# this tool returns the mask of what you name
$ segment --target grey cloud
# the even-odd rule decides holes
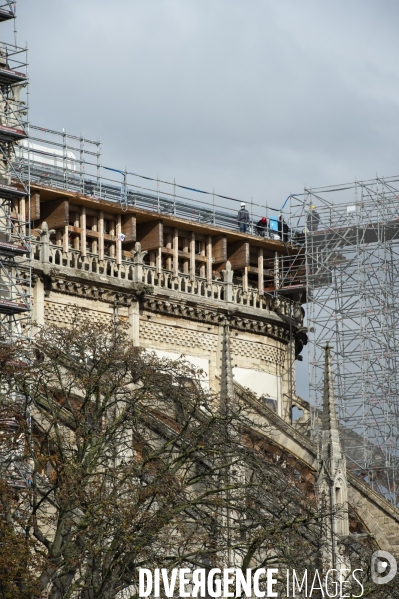
[[[31,68],[31,122],[102,137],[105,162],[170,179],[177,178],[196,187],[215,187],[229,195],[262,198],[269,196],[278,207],[290,191],[301,189],[304,183],[316,185],[374,175],[376,171],[387,174],[396,172],[397,145],[395,132],[398,115],[399,82],[396,73],[398,47],[395,26],[398,9],[396,2],[363,0],[324,2],[313,0],[216,0],[121,0],[117,3],[89,0],[65,3],[52,0],[19,0],[18,34],[29,41]]]

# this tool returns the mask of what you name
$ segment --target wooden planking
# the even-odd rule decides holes
[[[156,222],[138,223],[137,228],[137,239],[141,244],[142,250],[154,250],[159,248],[163,246],[163,225],[162,221],[154,221]]]
[[[117,265],[121,265],[122,255],[122,242],[120,238],[120,236],[122,232],[122,217],[121,215],[117,215],[116,228],[116,235],[117,239],[116,244],[116,259]]]
[[[98,249],[99,259],[100,261],[104,260],[104,215],[103,211],[99,211],[98,226],[99,240]]]
[[[33,221],[38,220],[40,217],[40,194],[38,193],[34,193],[31,195],[30,204],[30,220]],[[25,200],[26,204],[26,214],[28,217],[28,207],[27,205],[28,201],[27,199]]]
[[[264,295],[264,263],[263,248],[258,248],[258,290],[260,295]]]
[[[121,230],[123,235],[125,236],[124,242],[136,242],[136,214],[124,214],[122,217],[122,226]]]
[[[40,220],[47,222],[49,229],[56,228],[63,228],[69,224],[69,200],[62,198],[50,202],[42,203],[40,209]]]
[[[202,264],[206,264],[207,262],[207,257],[199,254],[194,254],[194,259],[196,263]],[[163,247],[161,250],[162,255],[167,256],[173,257],[175,254],[175,250],[172,248],[168,248]],[[192,257],[190,252],[185,252],[181,250],[178,250],[177,257],[183,259],[188,260]]]
[[[212,283],[212,258],[213,260],[212,253],[212,237],[208,235],[207,239],[206,252],[206,271],[207,283],[210,284]]]
[[[195,280],[195,260],[196,256],[195,251],[195,234],[193,230],[191,233],[191,238],[189,243],[190,253],[190,261],[189,270],[190,280],[193,281]]]
[[[80,218],[81,238],[81,252],[82,256],[86,256],[86,207],[82,205],[81,210]]]
[[[178,234],[178,230],[179,229],[175,228],[173,238],[173,276],[178,277],[179,267],[178,259],[179,255],[178,243],[179,241]]]
[[[227,241],[226,236],[219,236],[211,238],[213,239],[212,257],[215,264],[224,263],[227,259]]]
[[[277,251],[286,255],[286,248],[282,241],[241,233],[235,230],[229,230],[216,225],[200,223],[196,221],[189,221],[179,217],[163,215],[162,219],[166,226],[179,228],[179,236],[190,236],[192,230],[198,235],[198,240],[206,240],[207,235],[211,234],[215,240],[219,237],[225,237],[232,242],[236,240],[248,240],[252,246],[263,247],[268,250]],[[139,219],[145,222],[159,220],[159,216],[150,211],[143,208],[133,207],[128,207],[127,211],[122,210],[119,203],[106,200],[77,194],[46,187],[36,184],[32,187],[35,192],[40,193],[41,201],[42,205],[51,201],[58,195],[59,197],[68,198],[75,203],[77,202],[90,210],[92,214],[97,210],[106,210],[109,215],[122,214],[136,214]]]
[[[238,241],[236,242],[228,244],[228,259],[230,262],[233,270],[238,269],[242,269],[250,265],[250,257],[249,242],[244,242]]]

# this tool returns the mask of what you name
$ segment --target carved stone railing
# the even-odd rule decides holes
[[[153,287],[212,300],[230,302],[251,308],[270,311],[276,311],[289,317],[291,309],[290,302],[283,298],[277,298],[269,294],[260,294],[257,288],[249,287],[245,292],[243,286],[233,283],[233,272],[228,261],[226,267],[222,273],[223,279],[215,279],[209,282],[204,278],[181,273],[175,276],[172,271],[164,269],[160,271],[154,267],[144,264],[144,257],[147,252],[142,251],[139,242],[132,252],[132,257],[128,259],[124,258],[119,265],[115,258],[109,257],[100,260],[97,254],[87,252],[84,257],[79,250],[69,248],[68,252],[64,252],[61,246],[50,243],[49,238],[51,233],[44,222],[40,234],[40,240],[32,240],[32,256],[34,260],[56,266],[67,267],[93,274],[105,275],[114,279],[146,284]]]
[[[117,279],[134,281],[133,273],[134,267],[133,256],[131,260],[123,260],[119,266],[115,258],[107,257],[100,261],[97,254],[87,252],[86,256],[82,256],[80,251],[70,248],[67,253],[63,252],[63,247],[49,244],[48,258],[48,262],[56,266],[60,266],[69,267],[89,273],[106,275]],[[40,249],[38,253],[36,250],[34,255],[35,259],[40,259]]]
[[[221,301],[225,299],[225,283],[219,280],[215,280],[210,283],[204,278],[199,277],[191,278],[188,274],[180,273],[175,277],[172,271],[167,270],[157,271],[156,267],[143,266],[143,283],[165,289]]]

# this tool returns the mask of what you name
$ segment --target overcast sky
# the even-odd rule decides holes
[[[280,208],[289,193],[301,192],[304,185],[320,186],[397,173],[399,98],[398,49],[399,0],[18,0],[18,43],[29,45],[31,123],[103,140],[103,164],[169,180],[236,197]]]
[[[380,175],[397,175],[399,96],[398,52],[398,0],[68,0],[18,0],[18,43],[29,45],[31,108],[31,123],[102,139],[104,164],[162,178],[205,189],[215,188],[219,193],[280,207],[288,194],[302,191],[304,185],[320,186]]]

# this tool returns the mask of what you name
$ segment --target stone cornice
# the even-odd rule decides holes
[[[229,302],[200,298],[190,295],[172,293],[168,296],[163,289],[158,289],[151,286],[121,279],[113,279],[105,275],[90,273],[72,268],[48,264],[44,265],[35,262],[33,270],[33,283],[38,276],[43,280],[46,297],[52,292],[56,292],[71,296],[109,303],[116,303],[127,306],[133,301],[139,301],[143,308],[149,311],[202,322],[209,324],[218,324],[222,318],[227,316],[233,329],[271,337],[287,344],[290,336],[290,319],[279,313],[279,304],[277,299],[274,310],[262,310]],[[294,337],[298,329],[298,324],[292,319],[291,324]]]
[[[227,318],[232,329],[254,333],[274,338],[288,344],[290,332],[288,327],[273,320],[269,321],[266,318],[262,319],[250,317],[243,317],[236,314],[237,309],[233,315],[228,308],[224,308],[218,307],[213,310],[201,307],[192,306],[185,302],[174,302],[158,297],[150,297],[144,296],[143,301],[143,308],[148,311],[168,315],[177,318],[183,318],[203,322],[209,324],[217,325]]]
[[[48,298],[51,292],[56,292],[71,296],[109,303],[116,303],[121,306],[128,306],[134,301],[140,301],[145,294],[150,295],[153,289],[152,287],[138,283],[129,282],[129,286],[112,285],[108,285],[101,281],[94,281],[89,279],[65,276],[64,269],[57,269],[57,267],[52,267],[38,271],[34,271],[32,278],[33,285],[39,277],[44,285],[45,296]]]

